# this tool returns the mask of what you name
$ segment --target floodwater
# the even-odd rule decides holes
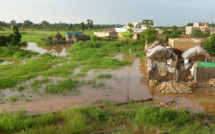
[[[28,50],[32,50],[38,52],[39,54],[48,53],[52,53],[53,55],[60,56],[65,56],[67,55],[66,50],[66,48],[70,47],[72,45],[67,45],[65,44],[59,45],[60,44],[56,45],[44,45],[46,46],[41,45],[37,45],[37,44],[33,42],[34,43],[27,43],[27,46],[23,46],[22,49]]]
[[[154,98],[161,101],[166,103],[174,100],[175,102],[173,106],[177,108],[182,107],[186,108],[192,112],[203,111],[209,113],[215,114],[215,95],[206,93],[194,92],[194,94],[172,95],[163,94],[152,89],[148,87],[146,76],[145,78],[146,70],[145,61],[142,57],[137,59],[128,59],[133,61],[133,65],[120,68],[116,70],[106,70],[96,71],[92,70],[88,72],[87,76],[82,79],[86,80],[90,80],[95,79],[98,74],[112,74],[112,78],[110,79],[97,80],[97,82],[101,82],[105,83],[105,87],[101,87],[96,89],[88,86],[84,86],[79,89],[81,93],[73,96],[69,95],[62,96],[60,95],[53,95],[49,96],[48,95],[46,99],[42,99],[38,101],[16,103],[10,103],[0,104],[0,109],[6,109],[10,111],[16,111],[21,108],[24,108],[30,114],[35,114],[53,111],[60,111],[68,108],[74,106],[86,106],[91,105],[95,106],[103,104],[106,101],[119,103],[117,102],[125,102],[129,100],[145,100],[150,98]],[[126,59],[121,55],[114,57],[120,59]],[[79,70],[77,68],[77,73]]]

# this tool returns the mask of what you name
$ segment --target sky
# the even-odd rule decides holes
[[[85,22],[89,19],[93,20],[94,24],[125,24],[128,22],[142,22],[143,19],[149,19],[153,20],[155,26],[173,26],[171,25],[183,26],[190,22],[211,22],[211,17],[214,23],[215,21],[215,0],[0,0],[0,21],[10,22],[12,20],[16,20],[16,22],[22,22],[25,20],[29,20],[35,23],[41,23],[44,19],[50,23],[57,23],[61,22],[66,23],[76,23]]]

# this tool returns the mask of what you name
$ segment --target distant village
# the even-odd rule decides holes
[[[147,68],[147,76],[150,85],[156,87],[157,90],[164,93],[192,93],[192,88],[196,88],[198,82],[203,83],[211,87],[215,87],[215,60],[203,47],[205,42],[209,38],[190,38],[191,33],[195,30],[201,30],[201,32],[211,34],[215,33],[215,27],[210,27],[210,23],[202,23],[198,22],[193,24],[193,26],[187,26],[184,28],[177,29],[182,33],[181,37],[177,38],[169,38],[167,42],[164,41],[164,37],[163,35],[164,29],[156,28],[158,41],[153,42],[155,43],[150,44],[146,42],[145,45],[146,56]],[[104,31],[100,32],[95,32],[93,33],[99,37],[103,37],[114,36],[122,39],[121,33],[128,31],[130,28],[128,22],[127,25],[122,28],[116,28],[108,29]],[[132,40],[141,40],[141,32],[147,29],[147,27],[141,23],[132,23],[132,30],[134,35]],[[170,33],[174,31],[171,28],[166,30]]]

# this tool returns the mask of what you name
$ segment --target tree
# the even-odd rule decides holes
[[[208,33],[203,33],[200,29],[196,29],[192,31],[191,36],[193,38],[205,38],[210,36],[211,35],[207,32]]]
[[[143,20],[142,23],[144,25],[148,28],[147,29],[150,27],[152,27],[154,25],[153,20],[146,19],[148,20]]]
[[[69,24],[69,29],[72,30],[73,29],[73,25],[71,24]]]
[[[128,27],[130,28],[134,28],[134,25],[132,23],[128,23]]]
[[[145,42],[150,43],[152,43],[156,40],[157,30],[154,29],[156,28],[149,27],[149,28],[145,30],[142,32],[141,33],[141,39],[145,44]]]
[[[193,23],[188,23],[187,26],[193,26]]]
[[[165,28],[162,34],[169,34],[169,31],[166,29]]]
[[[174,31],[177,31],[177,26],[173,26],[170,28]]]
[[[14,25],[12,25],[13,34],[12,43],[14,45],[19,45],[21,40],[21,33],[20,35],[18,26]]]
[[[122,33],[121,34],[123,40],[123,42],[124,40],[126,45],[129,40],[132,40],[133,36],[133,34],[131,32],[127,31]]]
[[[44,29],[48,27],[49,26],[49,22],[48,22],[44,20],[44,21],[41,22],[41,27]]]
[[[10,23],[12,25],[16,24],[16,21],[15,20],[11,20]]]
[[[87,25],[88,29],[94,28],[93,27],[93,21],[89,19],[87,21]]]
[[[23,23],[23,27],[29,28],[32,27],[33,24],[34,23],[29,20],[25,20]]]
[[[84,33],[85,28],[85,24],[86,23],[82,22],[81,23],[79,26],[79,27]]]
[[[206,48],[207,52],[213,56],[215,56],[215,34],[212,34],[210,38],[208,39],[210,40],[205,41],[204,48],[205,50]]]

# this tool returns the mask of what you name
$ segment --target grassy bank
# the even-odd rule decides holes
[[[49,113],[32,117],[31,116],[27,116],[24,110],[21,110],[15,114],[4,111],[0,113],[0,129],[5,132],[9,132],[23,134],[36,134],[40,133],[53,134],[51,133],[61,134],[74,133],[72,134],[86,133],[90,133],[111,130],[110,133],[121,133],[125,134],[134,133],[154,133],[158,132],[163,133],[185,134],[190,133],[209,134],[213,134],[215,131],[214,127],[210,127],[204,124],[197,121],[190,115],[184,110],[176,111],[168,109],[164,109],[156,107],[152,104],[134,103],[130,103],[128,104],[119,106],[113,105],[106,106],[104,109],[85,107],[74,107],[60,113],[53,114]]]

